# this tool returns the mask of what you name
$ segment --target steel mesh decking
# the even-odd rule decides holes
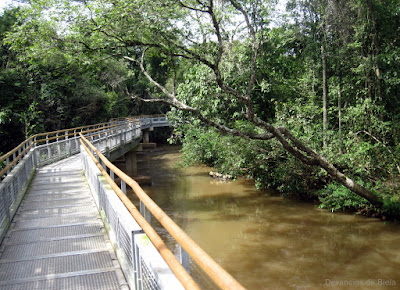
[[[85,183],[83,176],[79,156],[74,156],[38,170],[27,197],[23,201],[0,248],[0,289],[128,289],[127,285],[117,260],[105,235],[104,226],[101,221],[89,188]]]
[[[5,285],[0,285],[0,290],[21,290],[44,289],[70,290],[83,289],[110,290],[118,289],[122,288],[120,286],[119,279],[115,272],[111,271],[112,272],[105,272],[93,274],[80,275],[69,277],[62,278],[64,277],[57,278],[34,281],[30,281]]]
[[[47,228],[35,229],[31,229],[17,230],[13,231],[11,235],[6,242],[8,244],[23,243],[35,241],[43,241],[55,239],[59,239],[72,236],[93,235],[100,235],[105,232],[102,224],[98,220],[97,222],[68,226]]]

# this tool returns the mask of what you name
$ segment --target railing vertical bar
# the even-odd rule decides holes
[[[145,204],[140,200],[140,212],[145,219],[146,219],[148,223],[151,223],[151,215],[150,211],[146,208]]]
[[[10,160],[8,156],[6,159],[6,167],[10,164]],[[11,167],[10,169],[8,169],[7,173],[8,175],[11,171]]]
[[[123,180],[121,180],[121,189],[125,195],[127,195],[126,182]]]
[[[186,251],[179,245],[179,260],[182,265],[189,274],[190,274],[190,257]]]
[[[137,230],[131,232],[131,249],[132,257],[131,257],[134,270],[134,279],[135,281],[139,281],[140,277],[139,276],[139,270],[140,266],[138,258],[139,252],[138,248],[136,244],[136,235],[139,234],[143,233],[143,230]],[[137,282],[136,286],[139,286]]]

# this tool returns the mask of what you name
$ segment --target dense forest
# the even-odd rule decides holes
[[[32,0],[22,7],[6,9],[0,17],[0,67],[1,104],[0,111],[0,151],[4,153],[31,134],[104,121],[111,117],[167,112],[176,125],[170,140],[183,142],[184,164],[199,162],[215,167],[223,173],[253,178],[259,188],[273,188],[284,196],[317,201],[321,207],[334,211],[347,210],[393,218],[399,218],[400,132],[400,0],[287,0],[285,13],[277,12],[277,0],[82,0]]]

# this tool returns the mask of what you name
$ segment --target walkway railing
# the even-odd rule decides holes
[[[128,269],[126,273],[131,282],[139,289],[158,289],[163,288],[178,289],[182,286],[187,289],[200,289],[197,284],[165,244],[146,219],[150,212],[193,260],[206,274],[214,283],[222,289],[245,289],[207,254],[174,222],[151,199],[135,181],[111,163],[102,153],[121,143],[130,142],[134,139],[140,137],[142,127],[159,125],[168,121],[162,115],[149,122],[135,118],[117,120],[92,126],[76,128],[35,135],[1,158],[0,162],[6,161],[7,165],[1,172],[6,175],[0,184],[0,241],[4,236],[5,230],[8,226],[33,175],[36,167],[44,165],[69,156],[79,151],[77,142],[80,142],[84,169],[88,181],[103,219],[106,223],[112,240],[115,240],[118,255],[123,268]],[[126,195],[127,185],[131,188],[140,200],[140,212],[133,204]],[[121,180],[121,186],[117,185],[114,180],[117,175]],[[167,265],[174,275],[169,274],[163,265]]]
[[[1,243],[20,203],[34,174],[36,168],[43,166],[70,156],[80,152],[79,137],[79,133],[85,134],[91,134],[93,139],[102,137],[113,141],[108,141],[109,147],[117,146],[123,141],[130,142],[132,138],[140,138],[140,121],[132,119],[122,122],[110,121],[110,122],[45,133],[37,134],[29,138],[8,153],[0,157],[0,164],[5,164],[0,169],[0,240]],[[114,137],[112,140],[111,135]]]
[[[144,231],[179,280],[186,289],[198,289],[198,285],[193,280],[159,236],[144,217],[147,216],[146,211],[149,211],[184,250],[188,253],[191,258],[206,274],[214,283],[222,289],[244,289],[237,281],[218,264],[203,250],[145,193],[138,183],[110,162],[101,152],[81,134],[81,144],[88,155],[95,164],[109,185],[118,196],[132,216]],[[130,187],[141,201],[141,210],[140,213],[137,209],[126,195],[126,186]],[[94,189],[101,181],[101,178],[97,178],[89,172],[87,157],[84,162],[86,173]],[[128,244],[133,243],[135,231],[133,228],[125,237],[132,237]],[[114,179],[117,175],[121,180],[121,186],[116,185]],[[137,258],[133,256],[128,257],[131,262]],[[135,253],[129,253],[129,249],[125,249],[127,255],[131,255]],[[118,232],[118,228],[113,228],[114,232]],[[133,267],[134,272],[139,270]],[[103,205],[102,210],[107,207]],[[119,243],[124,244],[121,240]],[[100,190],[93,189],[99,192]]]

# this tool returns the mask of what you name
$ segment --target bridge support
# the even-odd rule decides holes
[[[150,185],[152,184],[152,180],[151,176],[146,176],[138,175],[137,160],[137,152],[142,150],[142,146],[139,146],[132,150],[124,154],[124,160],[123,164],[125,165],[125,172],[136,181],[141,185]]]
[[[137,161],[136,150],[134,150],[127,152],[125,155],[125,160],[126,168],[127,172],[126,172],[129,176],[134,177],[138,175],[137,166]]]
[[[148,128],[149,129],[143,130],[143,143],[150,143],[150,132],[154,130],[154,129],[152,126]]]
[[[152,127],[148,128],[150,129],[143,130],[143,140],[141,144],[144,149],[152,148],[156,148],[158,144],[150,142],[150,132],[154,130],[154,128]]]

